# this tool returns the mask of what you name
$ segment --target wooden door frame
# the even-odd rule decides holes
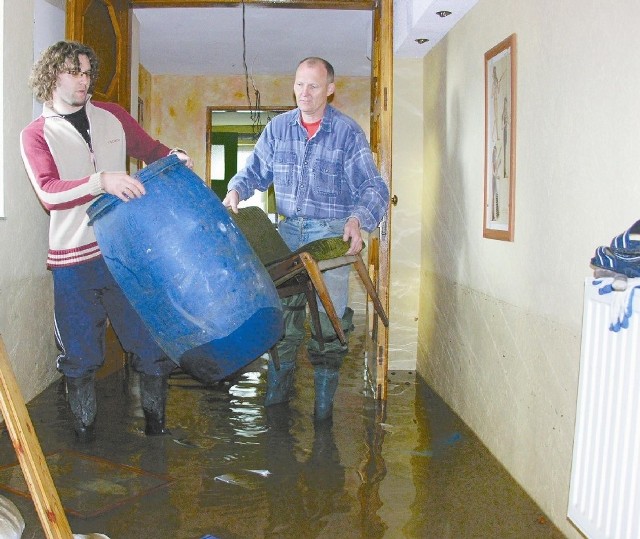
[[[370,10],[374,18],[373,30],[372,71],[371,75],[372,93],[370,138],[379,169],[391,192],[392,152],[392,99],[393,65],[393,0],[244,0],[244,4],[249,4],[277,8],[356,10]],[[389,206],[385,218],[379,228],[379,253],[374,259],[379,260],[377,286],[381,300],[388,315],[390,315],[389,286],[390,282],[390,258],[391,206]],[[387,395],[387,383],[389,331],[378,323],[379,328],[376,337],[374,361],[367,363],[375,368],[375,373],[370,373],[376,399],[385,400]],[[243,5],[239,0],[129,0],[127,15],[135,8],[202,7],[229,7]],[[117,100],[128,109],[131,90],[130,86],[131,58],[130,50],[131,32],[131,18],[126,16],[127,23],[126,27],[129,36],[125,59],[127,67],[125,75],[127,83],[127,95],[119,95]],[[81,22],[68,18],[76,0],[67,0],[67,32],[69,36],[80,35]]]
[[[392,127],[393,95],[393,0],[379,0],[376,4],[374,11],[372,63],[372,74],[371,131],[372,149],[375,153],[378,168],[391,193],[392,189]],[[390,288],[391,207],[389,203],[385,217],[379,227],[378,251],[375,255],[378,263],[377,274],[377,282],[378,294],[390,320]],[[386,401],[388,376],[389,328],[377,323],[375,359],[374,391],[376,399]]]

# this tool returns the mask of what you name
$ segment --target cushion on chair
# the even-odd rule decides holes
[[[343,241],[342,237],[331,237],[316,240],[306,244],[297,250],[296,253],[304,252],[308,252],[316,261],[332,259],[346,255],[351,243]]]
[[[240,229],[262,263],[267,265],[275,261],[284,259],[291,255],[291,251],[278,232],[266,213],[260,207],[247,207],[238,209],[239,213],[236,214],[229,210],[229,214]]]
[[[285,259],[292,255],[307,252],[317,261],[334,259],[346,255],[351,243],[343,241],[341,236],[319,239],[306,244],[293,253],[286,244],[265,212],[260,207],[245,207],[239,209],[238,215],[229,210],[229,214],[240,229],[262,263],[266,265]]]

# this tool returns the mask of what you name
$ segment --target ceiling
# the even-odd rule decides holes
[[[424,57],[480,0],[394,0],[394,52],[397,56],[412,57]],[[449,12],[449,15],[442,17],[438,12]],[[417,43],[417,39],[429,39],[423,43]]]
[[[244,74],[245,61],[249,75],[292,73],[300,59],[309,56],[321,56],[332,63],[338,76],[369,76],[371,72],[371,47],[372,17],[369,11],[355,10],[299,9],[268,7],[249,4],[245,6],[198,8],[145,8],[133,9],[140,26],[140,60],[147,70],[154,74],[203,75],[224,74]],[[394,51],[397,56],[422,58],[479,0],[394,0]],[[435,12],[444,10],[451,11],[451,15],[441,18]],[[430,40],[420,45],[414,40],[423,38]]]
[[[323,56],[332,63],[338,74],[366,76],[370,75],[370,60],[371,12],[359,10],[313,10],[265,7],[248,4],[245,9],[246,62],[249,73],[253,75],[293,72],[299,60],[307,56]],[[140,22],[140,61],[153,74],[171,73],[189,75],[208,74],[243,74],[243,7],[238,7],[136,9],[134,13]],[[160,27],[171,31],[157,31]]]

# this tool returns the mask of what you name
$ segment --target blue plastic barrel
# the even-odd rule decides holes
[[[115,196],[106,194],[95,201],[87,211],[105,261],[115,279],[158,343],[172,360],[202,381],[213,382],[229,377],[272,347],[282,335],[283,325],[281,303],[270,276],[213,191],[175,156],[171,155],[153,163],[135,175],[145,185],[146,195],[125,203]]]

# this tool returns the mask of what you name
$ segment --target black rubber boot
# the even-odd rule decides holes
[[[140,373],[141,403],[145,418],[145,434],[149,436],[158,436],[171,433],[165,427],[165,410],[168,387],[167,376],[157,376]]]
[[[94,373],[75,378],[66,377],[67,398],[74,420],[74,430],[78,441],[84,443],[89,442],[95,438],[95,419],[97,411],[97,405],[95,387],[95,376]]]

